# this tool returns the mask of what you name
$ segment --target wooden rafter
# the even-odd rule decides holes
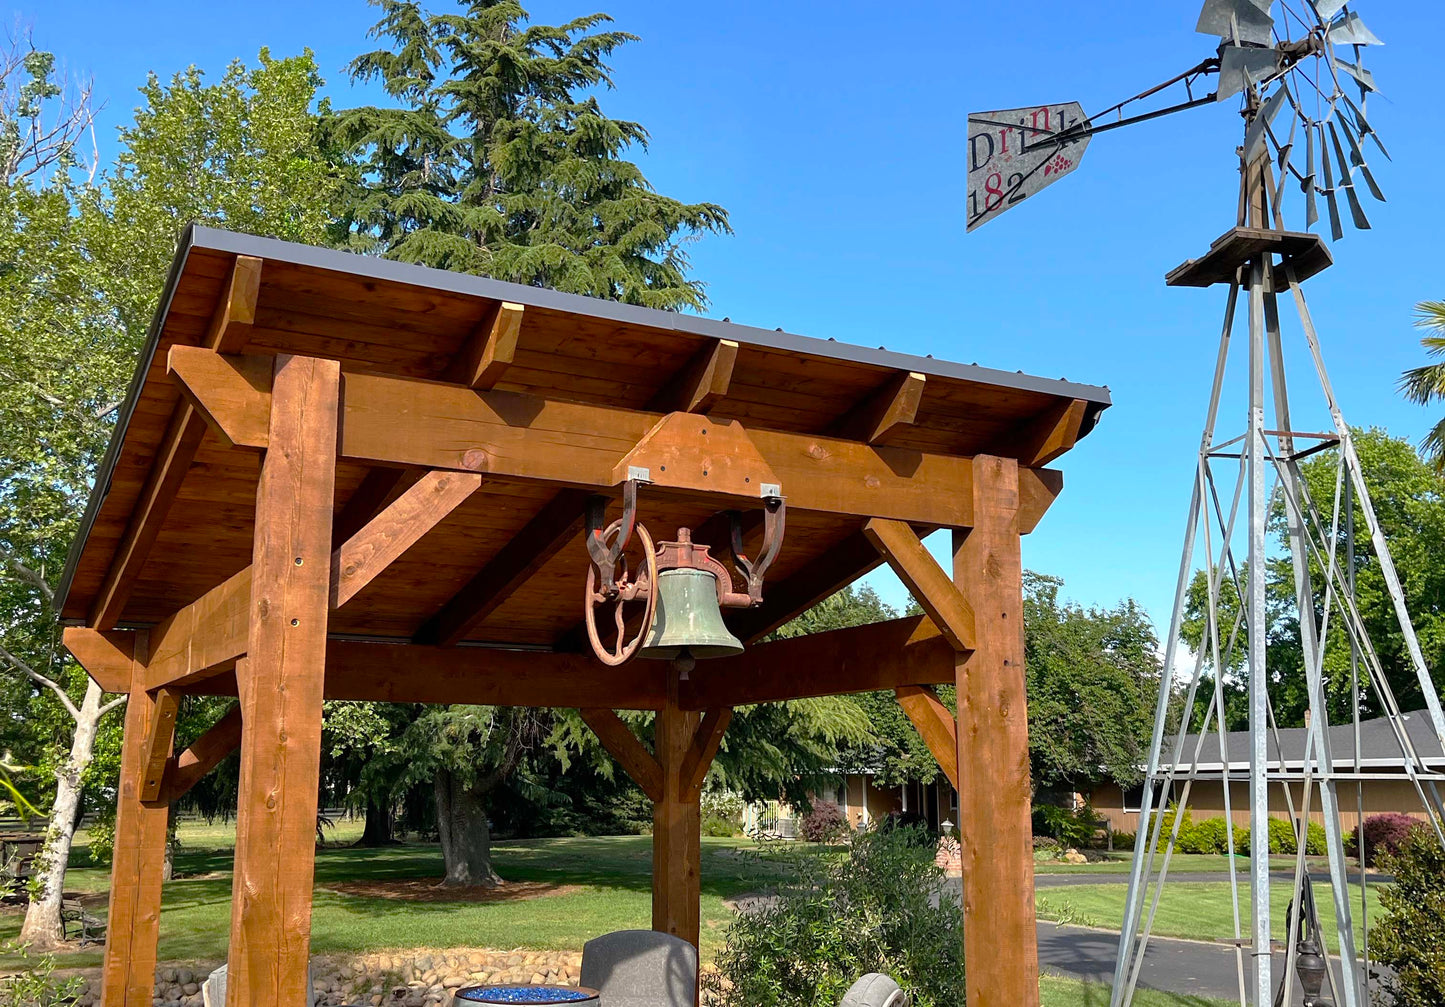
[[[499,551],[497,555],[432,617],[415,636],[418,643],[453,646],[462,640],[548,561],[564,548],[580,539],[585,517],[586,490],[561,490]]]
[[[239,747],[243,723],[240,704],[234,706],[186,749],[168,762],[160,798],[163,803],[171,804],[183,796],[223,760]]]
[[[494,387],[513,361],[525,310],[523,305],[510,302],[498,302],[475,329],[454,361],[447,375],[448,381],[481,390]]]
[[[1001,442],[984,453],[1017,458],[1021,467],[1035,467],[1045,465],[1072,449],[1081,435],[1089,404],[1083,400],[1076,399],[1059,403],[1046,411],[1021,430],[1012,432]]]
[[[830,432],[839,437],[871,444],[883,444],[899,430],[915,423],[919,406],[926,386],[926,375],[916,372],[900,372],[886,381],[833,425]]]
[[[882,555],[951,644],[957,651],[970,651],[974,648],[975,618],[973,610],[948,575],[929,552],[921,540],[906,523],[873,518],[864,525],[864,533]]]
[[[604,747],[653,802],[662,800],[663,791],[662,768],[656,758],[612,709],[598,708],[584,708],[578,711]]]
[[[647,410],[665,413],[676,411],[696,413],[705,413],[727,395],[739,347],[735,340],[719,339],[703,347],[689,360],[688,364],[661,389],[648,404]]]
[[[154,801],[160,796],[167,763],[170,758],[180,701],[180,693],[174,689],[161,688],[153,696],[154,708],[149,720],[147,733],[144,739],[141,761],[142,772],[140,790],[140,800],[147,802]]]
[[[176,405],[127,526],[87,620],[92,629],[110,629],[116,624],[189,468],[206,428],[203,418],[188,401]],[[237,256],[208,326],[202,347],[214,352],[235,353],[244,348],[254,323],[263,260],[248,256]]]
[[[481,474],[440,471],[428,473],[332,553],[331,608],[336,609],[344,605],[392,563],[477,491],[482,485]]]
[[[894,691],[898,702],[954,788],[958,789],[957,727],[955,717],[942,703],[933,689],[925,686],[901,686]]]
[[[371,464],[416,465],[569,486],[611,489],[617,485],[616,466],[658,423],[658,414],[603,405],[560,401],[515,393],[477,392],[465,387],[382,375],[355,373],[346,375],[340,455]],[[746,436],[780,483],[790,509],[867,517],[878,516],[937,526],[968,527],[972,520],[970,458],[872,446],[858,442],[757,428],[746,430]],[[177,346],[170,351],[169,370],[232,443],[252,448],[266,448],[265,418],[269,408],[265,358],[227,357],[197,348]],[[1047,508],[1061,483],[1054,472],[1030,469],[1020,473],[1021,526],[1028,529]],[[679,470],[673,489],[714,493],[716,480],[705,467],[692,465]],[[701,435],[694,447],[700,457],[713,450]]]

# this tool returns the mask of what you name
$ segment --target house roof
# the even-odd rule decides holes
[[[1392,769],[1405,767],[1402,743],[1389,719],[1381,717],[1361,721],[1359,735],[1360,769]],[[1401,720],[1404,733],[1420,758],[1431,766],[1445,766],[1445,755],[1426,710],[1403,713]],[[1285,767],[1303,766],[1308,728],[1285,728],[1278,731],[1278,745],[1273,734],[1268,737],[1268,753],[1271,767],[1279,768],[1282,750]],[[1330,725],[1327,737],[1335,768],[1353,769],[1355,765],[1355,737],[1353,724]],[[1230,770],[1249,768],[1250,736],[1248,731],[1233,731],[1225,734]],[[1222,770],[1218,734],[1210,731],[1205,737],[1193,768],[1203,771]],[[1200,736],[1190,733],[1184,738],[1182,768],[1190,764]],[[1174,739],[1167,739],[1165,747],[1166,756],[1174,751]]]

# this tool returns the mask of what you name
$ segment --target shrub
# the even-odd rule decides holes
[[[53,974],[56,966],[53,956],[47,954],[37,958],[30,957],[27,946],[12,942],[0,946],[0,951],[19,958],[20,972],[0,978],[0,1007],[68,1007],[76,1002],[85,984],[81,977],[60,978]]]
[[[803,838],[809,842],[820,843],[835,842],[848,832],[848,824],[839,808],[831,803],[819,802],[800,822],[800,831]]]
[[[1371,930],[1370,948],[1377,962],[1388,967],[1380,972],[1381,987],[1395,1007],[1433,1007],[1445,1002],[1445,909],[1445,854],[1432,830],[1414,822],[1392,852],[1380,847],[1379,867],[1395,876],[1395,882],[1381,889],[1380,902],[1383,915]],[[1370,848],[1370,822],[1374,819],[1365,819],[1367,852]]]
[[[1134,850],[1136,838],[1135,833],[1129,832],[1114,832],[1112,839],[1114,849],[1121,851],[1130,851]]]
[[[700,802],[702,814],[706,817],[716,817],[741,824],[745,803],[741,795],[724,789],[707,789],[701,795]]]
[[[952,1007],[964,1001],[961,909],[933,858],[932,844],[908,835],[908,828],[870,830],[850,837],[846,856],[819,857],[796,845],[774,855],[788,860],[787,881],[769,904],[739,915],[728,927],[725,946],[717,955],[717,971],[704,974],[702,981],[706,1000],[717,1007],[836,1007],[844,992],[861,975],[875,970],[892,976],[907,993],[912,1007]]]
[[[1034,835],[1057,840],[1066,847],[1082,847],[1094,845],[1103,820],[1088,804],[1075,811],[1055,805],[1043,804],[1034,806],[1032,817]]]
[[[1183,853],[1206,854],[1225,854],[1229,847],[1229,835],[1226,820],[1220,816],[1199,821],[1187,829],[1182,828],[1176,848]],[[1234,840],[1238,843],[1237,831]]]
[[[713,815],[703,818],[701,825],[701,835],[709,837],[732,837],[739,833],[740,827],[731,820]]]
[[[1378,856],[1382,853],[1397,854],[1401,845],[1418,823],[1416,819],[1401,813],[1386,813],[1367,817],[1364,821],[1365,859],[1368,864],[1374,865]],[[1358,825],[1346,842],[1346,852],[1352,856],[1358,856],[1360,829]]]

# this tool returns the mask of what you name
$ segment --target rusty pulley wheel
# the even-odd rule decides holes
[[[651,629],[657,605],[657,556],[652,537],[639,522],[634,528],[643,555],[635,574],[629,570],[628,555],[624,552],[620,559],[615,583],[599,587],[597,566],[589,563],[585,601],[585,622],[588,638],[595,656],[607,666],[620,666],[634,657]],[[612,615],[616,637],[611,647],[603,645],[597,626],[597,611],[611,603],[613,610]],[[602,534],[604,545],[620,534],[623,522],[618,520],[609,524]],[[633,635],[628,635],[628,614],[641,616],[640,624]]]

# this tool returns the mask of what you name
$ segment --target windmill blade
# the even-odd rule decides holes
[[[1359,170],[1373,197],[1379,201],[1386,202],[1385,198],[1368,165],[1365,161],[1360,143],[1344,117],[1338,117],[1338,123],[1339,129],[1343,134],[1350,149],[1350,156],[1352,165]]]
[[[1274,22],[1269,12],[1270,0],[1205,0],[1195,30],[1200,33],[1218,36],[1225,40],[1268,46],[1272,44],[1272,31]]]
[[[1242,91],[1247,83],[1263,79],[1278,70],[1278,55],[1274,49],[1231,45],[1222,46],[1222,51],[1216,100],[1222,101]]]
[[[1368,136],[1388,160],[1392,160],[1388,151],[1384,146],[1377,133],[1370,125],[1366,119],[1363,110],[1346,94],[1340,93],[1343,99],[1355,118],[1358,131],[1362,137]]]
[[[1362,230],[1370,229],[1370,224],[1360,203],[1354,187],[1349,166],[1346,161],[1335,124],[1330,122],[1328,127],[1335,156],[1341,172],[1340,185],[1344,190],[1355,226]]]
[[[1353,78],[1361,88],[1362,96],[1367,92],[1378,92],[1372,73],[1361,65],[1351,63],[1334,57],[1331,61],[1335,67]]]
[[[1312,0],[1312,4],[1322,23],[1326,24],[1344,7],[1347,0]]]
[[[1341,224],[1337,199],[1328,151],[1324,139],[1322,125],[1316,124],[1320,131],[1320,144],[1321,164],[1326,187],[1323,189],[1315,188],[1326,197],[1326,203],[1330,221],[1332,240],[1339,241],[1343,236],[1343,229]]]
[[[1079,102],[970,113],[968,122],[967,231],[972,231],[1076,169],[1092,135],[1085,129],[1069,130],[1086,125],[1088,121]]]
[[[1380,45],[1384,44],[1363,22],[1357,13],[1349,11],[1341,21],[1330,27],[1327,37],[1330,42],[1337,45],[1347,44],[1352,45]]]
[[[1317,188],[1315,184],[1315,130],[1313,124],[1307,124],[1306,133],[1306,175],[1301,181],[1301,186],[1306,198],[1306,228],[1314,227],[1319,218],[1316,197]]]
[[[1246,163],[1251,162],[1264,148],[1266,130],[1285,103],[1286,87],[1280,86],[1266,101],[1251,123],[1247,131],[1244,144],[1245,152],[1244,158]]]

